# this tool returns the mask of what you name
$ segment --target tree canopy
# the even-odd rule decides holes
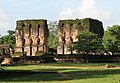
[[[91,32],[82,32],[77,36],[78,40],[77,42],[73,42],[73,49],[77,51],[77,53],[84,52],[82,51],[87,52],[95,52],[103,49],[102,40],[95,34]]]
[[[15,35],[14,37],[15,31],[10,30],[6,31],[8,32],[8,35],[2,36],[0,38],[0,42],[1,46],[3,44],[13,44],[11,45],[15,44]]]
[[[105,49],[114,53],[115,52],[119,52],[120,50],[120,26],[118,25],[114,25],[110,27],[108,27],[108,28],[105,32],[103,39],[103,42]]]
[[[48,44],[49,49],[50,48],[52,48],[56,49],[58,44],[58,40],[57,31],[57,25],[58,25],[57,21],[52,21],[54,22],[49,22],[48,26],[49,30]]]

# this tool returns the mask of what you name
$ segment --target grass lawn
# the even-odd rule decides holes
[[[62,63],[57,62],[55,63],[43,63],[36,65],[25,65],[7,66],[1,66],[0,69],[0,83],[120,83],[120,63],[108,63],[110,64],[118,67],[114,68],[106,68],[103,66],[107,63],[72,63],[60,62]]]

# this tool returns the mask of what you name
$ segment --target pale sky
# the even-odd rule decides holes
[[[120,0],[0,0],[0,33],[1,35],[5,35],[7,32],[7,30],[15,30],[16,26],[16,22],[17,20],[32,19],[45,19],[49,21],[57,21],[60,19],[73,19],[80,18],[78,19],[86,18],[91,17],[89,18],[97,19],[103,22],[104,27],[105,29],[108,25],[109,26],[117,24],[120,25]]]

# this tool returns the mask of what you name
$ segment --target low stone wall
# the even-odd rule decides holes
[[[25,56],[23,57],[13,57],[12,60],[13,58],[13,63],[15,64],[19,63],[17,64],[34,64],[43,63],[54,62],[55,61],[53,56]]]
[[[61,62],[76,62],[87,63],[85,62],[94,63],[108,63],[112,62],[110,63],[115,62],[120,62],[120,55],[79,55],[75,54],[73,55],[55,55],[49,56],[51,55],[41,56],[28,56],[16,57],[12,57],[12,64],[34,64],[43,63],[56,62],[54,61]],[[4,59],[2,56],[0,59],[1,63]]]
[[[83,63],[87,62],[94,63],[105,63],[116,62],[120,62],[120,55],[66,55],[62,56],[64,55],[60,55],[54,58],[54,59],[59,62],[83,62]]]

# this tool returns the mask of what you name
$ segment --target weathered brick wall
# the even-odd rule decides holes
[[[98,34],[98,37],[102,38],[104,33],[102,22],[94,19],[89,18],[85,18],[85,19],[68,20],[60,20],[58,26],[58,30],[59,44],[57,49],[57,53],[60,54],[70,54],[70,53],[67,49],[68,46],[73,42],[78,41],[76,37],[78,34],[79,33],[82,31],[90,31],[94,33]],[[75,53],[74,51],[73,53]]]
[[[16,45],[15,52],[27,52],[27,55],[30,56],[35,56],[35,54],[37,51],[41,51],[46,52],[48,51],[47,45],[47,41],[49,33],[49,31],[47,25],[47,20],[39,19],[41,20],[21,20],[17,21],[16,30],[16,35],[15,33],[16,41]]]

